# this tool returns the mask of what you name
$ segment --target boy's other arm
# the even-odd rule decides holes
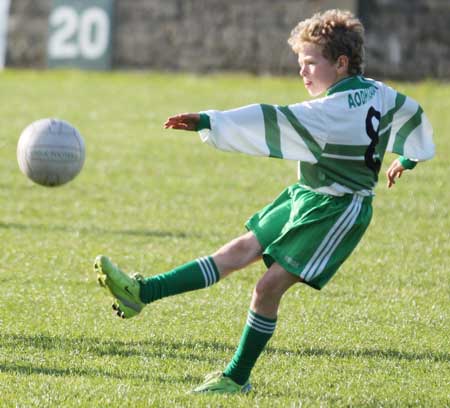
[[[404,170],[404,169],[399,160],[400,159],[395,159],[391,164],[386,172],[387,181],[387,185],[390,189],[395,183],[396,178],[400,178],[401,177]]]
[[[412,170],[416,166],[417,162],[410,160],[403,156],[393,161],[386,172],[386,176],[388,180],[387,183],[388,188],[391,188],[395,183],[396,178],[400,178],[402,176],[404,169]]]

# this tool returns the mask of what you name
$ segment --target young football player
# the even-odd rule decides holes
[[[386,151],[399,154],[386,171],[388,187],[392,186],[406,169],[412,169],[418,162],[433,158],[432,129],[420,106],[413,100],[383,83],[363,77],[364,45],[364,30],[360,21],[347,11],[329,10],[301,22],[294,28],[288,41],[298,58],[301,79],[310,95],[321,98],[286,106],[255,104],[228,111],[209,110],[204,112],[180,114],[170,117],[165,124],[165,128],[199,132],[203,141],[221,150],[299,161],[299,181],[287,188],[271,203],[249,218],[245,225],[248,232],[230,242],[211,255],[199,258],[166,273],[145,278],[139,275],[130,277],[104,256],[97,257],[94,266],[101,284],[109,290],[115,300],[113,307],[121,318],[130,318],[140,313],[144,306],[161,298],[213,285],[233,272],[262,259],[267,269],[255,286],[245,326],[236,352],[225,369],[209,376],[193,392],[233,393],[250,391],[250,372],[276,328],[278,307],[283,294],[293,285],[300,282],[319,290],[324,287],[355,248],[369,225],[372,214],[372,201],[382,161]]]

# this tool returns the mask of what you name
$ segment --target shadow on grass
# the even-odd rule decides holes
[[[406,361],[421,361],[444,362],[450,362],[450,353],[426,351],[420,353],[414,352],[401,351],[390,349],[356,349],[352,350],[344,349],[331,349],[319,348],[300,350],[295,351],[269,348],[267,350],[268,353],[276,354],[280,353],[288,355],[311,357],[347,358],[380,359]]]
[[[134,374],[133,373],[119,374],[101,369],[89,368],[78,368],[74,367],[68,368],[47,367],[34,365],[30,363],[21,362],[16,364],[0,363],[0,372],[7,373],[14,373],[22,375],[47,375],[57,377],[104,377],[120,379],[126,378],[131,379],[142,380],[142,375]]]
[[[95,337],[66,337],[62,336],[9,334],[3,332],[0,336],[0,352],[10,348],[9,354],[13,360],[16,351],[26,359],[34,357],[31,349],[38,351],[39,362],[28,361],[0,362],[0,372],[17,374],[22,376],[43,375],[57,377],[109,378],[115,380],[137,381],[141,384],[152,383],[180,385],[188,387],[201,382],[204,377],[187,374],[178,376],[166,375],[153,371],[151,359],[171,360],[175,362],[179,360],[204,362],[216,367],[222,363],[224,358],[231,358],[236,346],[220,342],[194,341],[172,341],[154,340],[134,341],[112,340]],[[413,361],[435,361],[450,362],[449,353],[438,353],[427,351],[420,353],[373,349],[349,350],[344,349],[336,350],[321,348],[302,350],[286,350],[278,348],[267,348],[266,353],[273,354],[313,357],[402,360]],[[126,360],[118,367],[105,364],[95,368],[94,364],[102,364],[102,361],[91,362],[91,355],[98,357],[134,357],[146,361],[145,367],[129,369]],[[64,359],[75,353],[78,357],[68,362]],[[223,354],[216,359],[208,356],[215,353]],[[48,358],[43,352],[51,351]],[[61,352],[60,357],[54,357],[56,353]]]
[[[136,380],[140,383],[149,382],[158,382],[162,384],[186,384],[199,383],[203,377],[187,375],[180,377],[165,377],[152,373],[151,369],[144,372],[141,370],[133,372],[130,370],[122,370],[118,373],[111,370],[92,368],[81,368],[77,367],[65,368],[60,368],[39,366],[22,362],[17,364],[0,363],[0,373],[13,373],[25,376],[34,375],[45,375],[55,377],[74,377],[103,378],[108,378],[120,380]]]
[[[81,227],[81,229],[63,225],[41,224],[4,223],[0,222],[0,229],[11,229],[29,231],[49,231],[69,233],[96,234],[96,235],[103,234],[123,235],[164,238],[191,238],[196,237],[191,234],[187,234],[179,231],[163,231],[155,230],[133,229],[128,229],[120,230],[99,228],[94,226],[90,228]]]
[[[126,342],[118,340],[104,340],[99,338],[51,336],[38,334],[34,335],[0,334],[0,351],[10,349],[9,355],[13,358],[15,350],[20,350],[20,355],[32,355],[30,349],[38,350],[40,356],[39,363],[21,361],[16,363],[0,362],[0,373],[15,373],[21,375],[47,375],[55,377],[103,377],[116,379],[137,380],[141,382],[157,382],[165,384],[199,383],[203,377],[199,376],[184,375],[179,377],[166,377],[152,371],[152,365],[148,363],[148,369],[135,371],[128,370],[125,364],[117,369],[113,367],[108,370],[108,365],[97,367],[79,367],[84,364],[84,357],[91,355],[99,357],[107,356],[130,357],[169,359],[183,359],[191,361],[209,361],[194,354],[187,354],[178,349],[185,348],[184,344],[173,344],[170,348],[169,343],[158,341],[134,341]],[[74,351],[79,358],[73,359],[69,367],[58,367],[58,365],[66,364],[65,358],[68,354],[73,355]],[[60,352],[61,356],[57,360],[53,357],[46,358],[44,353],[51,351],[53,356],[55,352]],[[217,361],[210,361],[211,365]]]
[[[58,350],[62,352],[94,354],[100,357],[106,356],[157,358],[205,362],[216,364],[218,359],[207,356],[215,352],[231,357],[237,346],[221,342],[209,341],[166,341],[157,339],[136,341],[110,340],[94,337],[70,337],[39,335],[0,334],[0,348],[11,348],[20,350],[27,347],[42,350]],[[277,354],[290,356],[307,357],[352,358],[418,361],[450,362],[450,354],[445,352],[424,351],[419,353],[389,349],[333,349],[319,348],[299,350],[292,350],[268,347],[265,352],[269,354]]]

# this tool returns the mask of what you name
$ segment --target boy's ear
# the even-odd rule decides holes
[[[346,74],[348,73],[349,61],[349,60],[348,56],[344,55],[340,55],[337,60],[337,68],[339,72],[339,73]]]

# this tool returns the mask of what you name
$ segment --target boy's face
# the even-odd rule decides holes
[[[322,46],[312,43],[304,42],[298,54],[298,60],[300,68],[299,74],[302,78],[306,89],[311,96],[317,96],[325,92],[328,88],[341,79],[348,76],[346,66],[344,71],[339,60],[335,62],[331,62],[322,55]]]

